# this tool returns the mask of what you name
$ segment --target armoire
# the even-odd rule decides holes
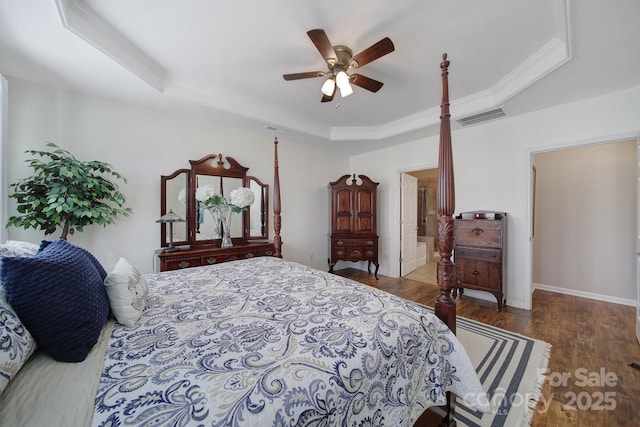
[[[330,237],[330,245],[329,272],[333,273],[334,267],[338,261],[349,261],[354,262],[367,261],[368,272],[371,272],[371,264],[375,265],[374,276],[378,279],[377,273],[379,268],[378,255],[378,238],[376,226],[376,196],[378,184],[365,175],[347,174],[329,184],[331,212]]]

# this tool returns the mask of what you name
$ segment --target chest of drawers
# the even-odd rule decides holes
[[[494,295],[498,303],[498,312],[506,302],[504,290],[504,283],[506,276],[506,250],[507,214],[503,212],[483,211],[476,211],[463,213],[455,218],[454,229],[454,260],[456,267],[456,282],[452,296],[456,297],[459,290],[461,296],[465,288],[489,292]]]

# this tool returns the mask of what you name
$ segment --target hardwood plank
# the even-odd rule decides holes
[[[640,345],[635,338],[635,308],[626,306],[544,291],[536,290],[533,294],[533,307],[531,311],[518,309],[508,306],[497,312],[495,303],[472,298],[466,295],[457,300],[457,315],[549,342],[553,346],[545,385],[531,426],[640,426],[640,417],[636,409],[640,406],[640,371],[627,366],[632,362],[640,363]],[[379,281],[365,271],[347,267],[334,273],[432,307],[439,292],[437,285],[401,278],[392,278],[379,275]]]

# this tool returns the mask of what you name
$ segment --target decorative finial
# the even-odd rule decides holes
[[[441,62],[440,66],[443,71],[447,71],[450,61],[447,60],[447,53],[443,53],[442,58],[443,58],[443,62]]]
[[[276,136],[274,139],[274,144],[278,144],[278,140]]]

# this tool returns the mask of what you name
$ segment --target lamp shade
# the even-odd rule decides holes
[[[348,84],[341,88],[340,87],[340,91],[341,95],[343,98],[348,96],[352,94],[353,92],[353,90],[350,84]]]
[[[185,220],[180,217],[171,210],[169,212],[164,215],[159,219],[155,222],[160,223],[167,223],[180,222],[184,222]]]
[[[328,78],[324,83],[321,89],[322,93],[326,95],[326,96],[330,96],[334,93],[336,82],[332,79],[334,78]]]
[[[339,71],[336,76],[336,83],[340,90],[341,96],[344,97],[351,95],[353,91],[349,81],[350,81],[349,75],[343,71]]]

